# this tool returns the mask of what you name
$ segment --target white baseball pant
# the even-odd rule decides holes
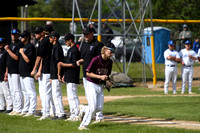
[[[60,81],[57,79],[53,79],[51,83],[52,85],[52,91],[53,101],[55,105],[56,115],[56,116],[61,117],[65,114],[62,100],[62,96],[61,85]]]
[[[67,94],[70,110],[70,117],[73,118],[78,117],[79,111],[79,99],[77,95],[78,89],[77,84],[73,83],[67,83]]]
[[[21,88],[20,83],[20,75],[18,74],[8,74],[8,81],[10,89],[13,102],[13,111],[17,112],[21,112],[22,110],[23,104],[23,100]]]
[[[12,110],[13,108],[13,104],[10,90],[8,86],[8,82],[1,81],[0,84],[0,110],[4,110],[4,109],[8,110]]]
[[[52,90],[50,80],[50,74],[44,74],[43,72],[42,77],[42,81],[43,91],[44,99],[43,97],[44,102],[41,103],[45,104],[43,106],[43,110],[42,108],[43,112],[43,116],[50,116],[50,104],[51,100],[54,108],[54,110],[53,115],[55,112],[55,107],[53,101],[52,94]]]
[[[87,85],[88,80],[84,77],[83,78],[83,84],[85,91],[85,95],[88,102],[88,98],[87,95],[89,94],[87,94],[89,91]],[[96,112],[96,117],[95,115],[97,121],[98,120],[104,119],[103,115],[103,111],[98,111],[100,112]],[[103,110],[103,109],[102,108],[102,110]]]
[[[103,85],[99,84],[96,84],[89,81],[87,81],[87,87],[88,93],[87,91],[88,97],[88,107],[87,105],[86,110],[82,123],[81,121],[80,128],[81,126],[85,126],[87,127],[91,121],[92,117],[94,116],[96,112],[103,111],[104,97],[103,89]]]
[[[37,96],[35,87],[34,78],[30,77],[20,77],[21,86],[22,88],[22,92],[24,96],[24,106],[22,112],[24,112],[28,111],[28,113],[34,113],[36,109],[37,105]]]
[[[193,66],[188,67],[186,66],[182,66],[182,92],[185,92],[185,90],[187,79],[188,81],[188,92],[191,92],[192,91],[192,87],[193,73]]]
[[[45,98],[45,94],[43,82],[43,74],[40,74],[42,75],[38,78],[39,88],[39,93],[41,101],[42,108],[41,113],[43,114],[44,111],[43,111],[45,107],[44,108],[45,102],[44,104],[45,101],[44,96]],[[55,114],[55,106],[53,102],[53,99],[50,99],[50,108],[51,106],[50,110],[50,114]]]
[[[177,74],[177,67],[173,67],[167,66],[165,68],[165,81],[164,92],[167,93],[168,93],[168,89],[170,80],[172,79],[172,81],[173,93],[176,93],[176,88]]]

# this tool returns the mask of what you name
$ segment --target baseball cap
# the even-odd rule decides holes
[[[37,27],[36,28],[34,32],[34,33],[38,34],[42,32],[43,32],[43,28],[39,26]]]
[[[109,50],[111,50],[112,53],[116,52],[115,51],[115,45],[113,43],[109,43],[105,45]]]
[[[67,35],[66,33],[64,39],[66,40],[70,40],[70,39],[74,41],[75,38],[73,34],[69,33]]]
[[[168,45],[174,45],[174,41],[170,40],[169,42],[168,40]]]
[[[11,32],[11,34],[20,34],[20,31],[17,29],[12,29]]]
[[[187,44],[191,44],[190,40],[186,40],[185,42],[186,46]]]
[[[20,33],[20,37],[22,37],[22,38],[30,36],[30,32],[26,30],[24,30],[24,31],[21,35]]]
[[[57,37],[55,38],[59,39],[60,35],[58,32],[54,31],[50,34],[50,37]]]
[[[94,28],[86,27],[83,29],[83,34],[87,34],[91,32],[94,32]]]
[[[46,33],[51,33],[53,31],[53,27],[50,25],[47,25],[43,26],[43,31]]]
[[[187,24],[185,24],[184,23],[183,28],[187,28]]]

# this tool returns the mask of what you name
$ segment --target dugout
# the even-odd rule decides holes
[[[168,45],[167,44],[170,39],[171,30],[168,29],[164,27],[155,26],[153,27],[154,41],[155,58],[155,62],[158,63],[164,63],[164,52],[168,47]],[[146,35],[142,37],[142,44],[144,49],[143,50],[143,58],[144,58],[146,63],[152,63],[152,59],[151,46],[151,27],[148,27],[144,29],[143,34]]]

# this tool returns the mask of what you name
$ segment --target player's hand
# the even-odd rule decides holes
[[[60,75],[58,73],[58,79],[61,83],[62,80]]]
[[[35,74],[35,71],[33,69],[32,72],[30,74],[33,78]]]
[[[35,76],[35,78],[37,81],[40,76],[41,76],[41,72],[38,71]]]
[[[78,61],[76,62],[77,66],[80,66],[80,64],[81,66],[80,61]]]
[[[181,63],[184,67],[185,63],[182,61],[181,62]]]
[[[7,44],[4,48],[6,51],[9,50],[9,46]]]
[[[64,79],[64,75],[61,80],[61,82],[65,83],[63,82],[65,82]]]
[[[194,57],[192,55],[188,55],[188,57],[192,59]]]
[[[23,53],[24,51],[24,49],[22,48],[20,48],[19,53]]]
[[[106,81],[108,78],[108,76],[106,75],[101,75],[100,78],[101,80]]]
[[[4,81],[7,82],[8,80],[8,74],[6,72],[4,75]]]

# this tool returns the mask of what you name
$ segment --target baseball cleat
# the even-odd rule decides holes
[[[194,94],[196,93],[190,92],[188,93],[190,94]]]
[[[85,114],[83,110],[84,106],[85,105],[79,105],[79,113],[78,118],[81,122],[83,120],[84,114]]]
[[[91,124],[95,124],[105,121],[103,119],[99,119],[95,121]]]
[[[38,119],[36,120],[39,121],[44,120],[50,118],[50,116],[43,116]]]
[[[78,130],[89,130],[87,127],[83,126],[79,127],[78,126]]]
[[[33,113],[27,113],[27,114],[22,117],[28,117],[33,116]]]
[[[20,116],[20,112],[17,112],[13,111],[11,112],[7,115],[14,116]]]

